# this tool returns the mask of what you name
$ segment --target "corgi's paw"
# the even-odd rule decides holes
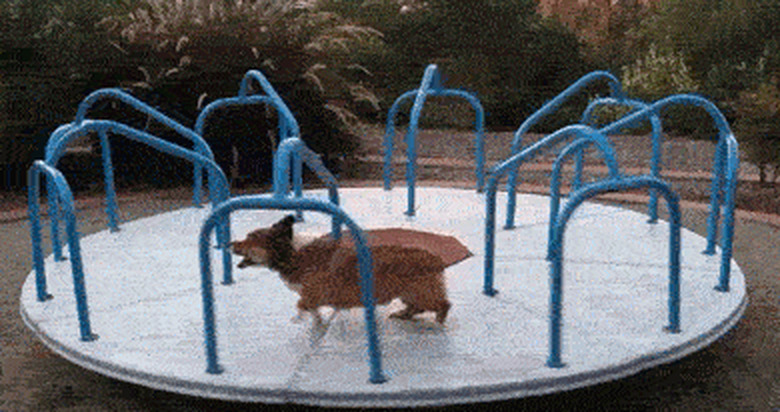
[[[313,318],[313,324],[318,327],[321,326],[325,325],[323,318],[318,311],[315,310],[310,312]]]
[[[304,321],[304,317],[303,312],[299,310],[296,315],[291,318],[291,322],[297,324],[298,324]]]
[[[390,318],[405,320],[410,320],[416,315],[424,311],[411,307],[407,307],[407,308],[394,312],[389,315]]]

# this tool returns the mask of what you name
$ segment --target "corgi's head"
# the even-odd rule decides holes
[[[295,219],[292,215],[288,215],[268,228],[259,229],[249,233],[245,240],[232,242],[230,245],[234,254],[244,257],[238,265],[239,269],[252,265],[259,265],[268,267],[275,270],[284,269],[289,263],[292,258],[293,252],[292,240],[293,238],[293,226]]]

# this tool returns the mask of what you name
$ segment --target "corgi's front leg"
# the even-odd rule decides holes
[[[304,311],[298,307],[296,315],[291,318],[291,322],[296,323],[301,323],[304,319]]]
[[[300,299],[297,304],[298,312],[298,316],[302,317],[302,312],[309,312],[314,319],[316,325],[323,325],[324,322],[316,306],[311,306],[307,305],[304,299]]]

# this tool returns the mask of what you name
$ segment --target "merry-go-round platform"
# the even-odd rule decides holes
[[[363,229],[407,228],[455,236],[474,255],[446,269],[448,295],[453,306],[444,325],[435,323],[430,313],[410,321],[388,318],[388,314],[398,309],[398,301],[377,309],[377,325],[386,383],[370,383],[363,310],[326,311],[324,325],[317,326],[309,316],[295,321],[297,295],[284,286],[278,275],[258,266],[235,271],[233,285],[215,284],[215,308],[222,374],[206,373],[198,245],[198,234],[210,208],[186,208],[124,223],[119,232],[104,231],[82,238],[81,244],[92,329],[99,338],[88,342],[80,340],[70,263],[46,258],[48,291],[54,298],[41,302],[36,299],[34,271],[28,277],[22,289],[21,310],[24,321],[47,346],[74,363],[114,378],[158,389],[203,397],[252,402],[309,404],[333,406],[405,406],[440,405],[516,398],[557,392],[617,379],[685,356],[712,343],[737,323],[747,304],[744,275],[733,260],[729,293],[716,291],[721,254],[705,255],[706,239],[683,228],[681,239],[680,333],[666,332],[669,243],[669,225],[664,221],[648,224],[646,214],[588,201],[574,213],[566,233],[563,261],[562,367],[548,367],[550,284],[550,265],[546,258],[550,198],[536,195],[519,195],[515,229],[496,231],[495,286],[499,293],[493,297],[482,294],[485,224],[485,196],[472,190],[418,187],[416,216],[405,217],[406,191],[376,188],[340,189],[341,206]],[[234,240],[279,220],[286,212],[265,210],[240,210],[230,217]],[[330,230],[329,216],[308,211],[295,231],[322,235]],[[325,197],[325,191],[307,191],[304,195]]]

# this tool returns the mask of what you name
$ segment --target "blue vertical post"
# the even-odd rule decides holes
[[[36,284],[36,295],[39,302],[43,302],[53,297],[47,293],[44,262],[42,248],[39,200],[39,172],[34,165],[28,171],[27,181],[28,193],[28,205],[32,246],[32,257],[35,274]]]
[[[47,180],[47,192],[48,210],[50,229],[50,235],[52,244],[52,248],[55,261],[64,261],[65,259],[62,252],[62,247],[60,233],[60,225],[59,221],[60,217],[60,212],[59,203],[56,194],[56,187],[53,181]]]
[[[293,189],[295,197],[299,198],[303,196],[302,190],[303,182],[303,164],[301,159],[301,155],[299,150],[294,150],[291,154],[291,159],[293,170]],[[296,221],[303,221],[303,211],[299,209],[300,210],[296,210]]]
[[[491,175],[488,180],[485,197],[486,199],[486,212],[485,249],[484,270],[483,293],[488,296],[495,296],[498,292],[494,287],[495,253],[495,225],[496,195],[496,190],[498,183],[498,176]]]
[[[715,162],[713,169],[713,176],[711,185],[710,204],[710,209],[707,221],[707,245],[704,254],[713,255],[716,253],[716,249],[718,230],[718,222],[720,218],[721,208],[722,184],[723,182],[724,168],[726,161],[726,152],[727,148],[725,139],[720,139],[716,147]]]
[[[739,165],[738,144],[731,134],[726,142],[727,148],[727,169],[728,177],[726,183],[725,194],[726,198],[725,200],[726,206],[723,219],[722,240],[722,252],[720,270],[719,282],[715,289],[722,292],[729,292],[731,259],[733,251],[734,210],[738,169]]]
[[[86,287],[84,278],[83,265],[81,259],[80,245],[76,228],[75,218],[72,209],[67,213],[71,215],[67,217],[66,226],[72,270],[78,317],[80,329],[80,339],[85,342],[97,340],[97,335],[92,334],[87,301]]]
[[[105,130],[100,130],[99,135],[101,146],[104,174],[104,180],[106,195],[106,210],[108,217],[109,228],[113,232],[119,231],[118,222],[116,196],[114,181],[114,177],[110,146],[107,134]]]

